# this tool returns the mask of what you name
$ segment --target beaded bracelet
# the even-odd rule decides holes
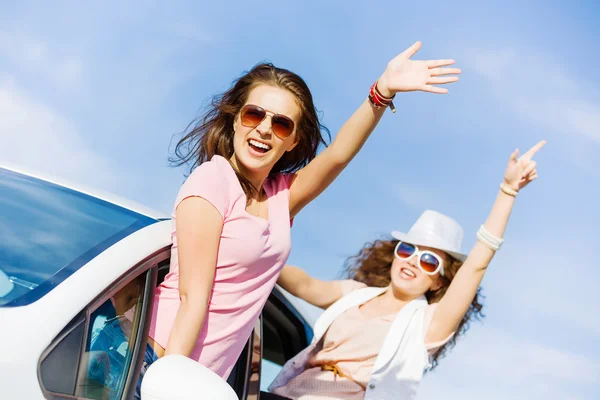
[[[515,197],[517,196],[518,193],[519,192],[509,187],[503,181],[500,185],[500,188],[502,192],[510,196]]]

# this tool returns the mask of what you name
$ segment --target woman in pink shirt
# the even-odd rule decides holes
[[[480,316],[479,285],[492,258],[503,242],[502,238],[518,192],[537,177],[536,162],[531,159],[546,143],[542,140],[517,160],[518,150],[511,155],[499,192],[489,216],[477,233],[478,240],[468,256],[461,253],[463,230],[455,220],[434,211],[425,211],[407,233],[394,232],[389,240],[377,240],[366,245],[348,263],[351,281],[322,281],[311,277],[297,267],[285,266],[278,281],[284,289],[314,305],[328,308],[315,324],[315,338],[310,346],[287,363],[270,387],[272,393],[261,395],[261,399],[327,400],[398,399],[414,399],[424,370],[435,367],[438,360],[466,329],[470,320]]]
[[[303,80],[296,74],[269,64],[260,64],[234,82],[232,87],[214,99],[202,117],[190,127],[176,148],[177,160],[180,164],[190,162],[195,168],[180,190],[173,211],[173,242],[170,272],[156,291],[150,334],[142,375],[150,363],[163,355],[176,354],[189,356],[227,379],[290,252],[290,224],[300,210],[327,188],[359,151],[398,91],[448,92],[434,85],[458,81],[447,74],[460,74],[460,69],[446,67],[454,60],[414,61],[410,59],[422,45],[418,42],[390,62],[357,110],[341,128],[332,144],[317,156],[318,147],[325,142],[311,93]]]

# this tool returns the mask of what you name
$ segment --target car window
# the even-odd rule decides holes
[[[81,357],[76,389],[76,396],[94,399],[110,400],[119,399],[122,395],[129,369],[132,363],[132,351],[141,314],[145,282],[145,274],[133,280],[104,302],[90,314],[88,331],[86,339],[85,349]]]
[[[263,310],[263,328],[262,355],[260,387],[260,391],[266,391],[269,386],[287,361],[308,346],[309,342],[312,338],[312,329],[306,322],[291,303],[278,291],[274,290]]]
[[[53,398],[72,397],[103,400],[111,400],[120,399],[125,389],[131,386],[135,363],[138,358],[142,343],[140,334],[145,328],[156,280],[156,267],[149,270],[140,271],[138,277],[126,277],[117,283],[118,289],[79,314],[57,337],[41,357],[39,374],[42,387]]]
[[[268,387],[274,380],[281,370],[283,366],[263,358],[261,368],[261,379],[260,390],[264,392],[268,391]]]
[[[107,248],[129,234],[157,221],[153,219],[85,194],[44,181],[0,168],[0,230],[2,238],[0,242],[0,307],[11,307],[27,305],[39,299],[76,271],[83,265]]]

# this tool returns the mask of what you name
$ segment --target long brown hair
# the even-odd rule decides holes
[[[355,255],[346,260],[344,265],[349,278],[373,287],[387,287],[391,281],[391,268],[394,258],[394,250],[399,240],[384,238],[367,244]],[[456,343],[457,339],[468,330],[471,321],[483,318],[481,301],[483,297],[479,288],[468,310],[460,322],[455,334],[445,345],[440,347],[432,357],[432,365],[430,371],[437,366],[440,359],[444,357]],[[425,296],[430,304],[438,302],[445,294],[452,280],[463,263],[453,259],[449,265],[444,265],[445,276],[440,276],[443,284],[438,290],[426,292]]]
[[[215,155],[220,155],[229,161],[234,151],[233,140],[234,136],[233,125],[235,117],[245,103],[252,89],[261,84],[275,86],[289,91],[294,95],[301,110],[301,118],[297,127],[298,143],[292,151],[286,153],[279,159],[270,172],[271,175],[280,172],[294,172],[302,168],[315,158],[320,145],[327,145],[323,132],[330,138],[328,129],[320,123],[310,90],[302,78],[293,72],[277,67],[270,63],[260,63],[234,81],[229,89],[223,93],[212,98],[211,102],[205,108],[201,116],[190,123],[175,148],[174,155],[168,159],[175,166],[190,164],[190,171],[204,162],[208,161]],[[241,185],[248,198],[257,190],[246,178],[236,171]]]

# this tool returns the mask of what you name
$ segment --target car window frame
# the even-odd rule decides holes
[[[227,380],[227,382],[233,389],[240,400],[258,399],[258,394],[260,390],[260,362],[256,363],[262,358],[262,313],[257,320],[251,334]],[[253,384],[252,379],[254,373],[257,378],[257,384]]]
[[[280,311],[287,319],[295,329],[298,334],[303,340],[302,345],[294,349],[294,354],[286,354],[284,364],[301,351],[305,349],[312,342],[313,336],[313,328],[306,320],[291,301],[285,296],[280,288],[276,286],[273,289],[267,301]],[[264,353],[265,343],[264,341],[267,337],[264,326],[265,322],[265,309],[261,313],[263,328],[261,346],[262,353]],[[292,342],[289,338],[283,342]],[[262,366],[263,357],[261,353],[261,364]],[[261,381],[263,380],[262,371],[261,372]],[[283,332],[277,332],[280,334]],[[267,382],[270,384],[273,382]]]
[[[260,397],[260,385],[262,378],[262,363],[264,343],[264,321],[263,310],[261,312],[252,333],[240,355],[232,372],[236,376],[230,376],[228,382],[232,387],[240,400],[258,400]],[[295,326],[302,325],[302,332],[300,332],[306,340],[306,344],[309,345],[313,337],[313,331],[311,326],[292,303],[285,296],[278,287],[274,287],[266,302],[272,302],[272,297],[289,312],[282,312],[289,318],[296,319],[291,323]]]
[[[306,340],[309,345],[313,340],[314,334],[313,328],[299,311],[283,293],[279,286],[275,286],[270,294],[273,296],[283,304],[303,326]]]
[[[140,322],[136,330],[136,337],[131,350],[132,354],[121,398],[123,400],[131,398],[136,388],[137,382],[141,369],[150,326],[150,322],[153,306],[155,289],[157,285],[157,277],[159,268],[169,262],[171,254],[171,246],[167,246],[146,257],[123,274],[104,290],[97,295],[51,342],[49,346],[43,351],[38,361],[37,368],[38,382],[45,399],[70,399],[85,398],[63,393],[52,392],[46,389],[43,383],[41,370],[43,362],[54,349],[75,329],[84,324],[82,340],[79,348],[77,374],[81,373],[81,356],[85,349],[86,342],[90,329],[90,315],[99,307],[136,278],[146,273]]]

